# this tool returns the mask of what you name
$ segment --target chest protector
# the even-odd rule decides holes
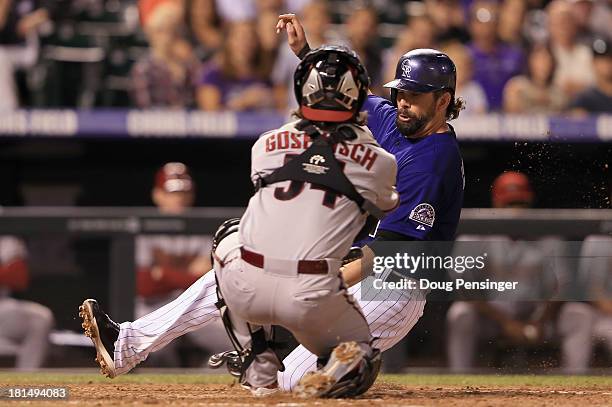
[[[295,127],[299,130],[304,130],[312,141],[312,145],[299,155],[293,158],[284,165],[278,168],[268,175],[258,179],[255,186],[256,192],[261,188],[278,182],[287,181],[310,182],[328,191],[343,195],[356,203],[362,213],[366,213],[377,220],[382,220],[386,214],[371,201],[363,197],[356,189],[353,183],[348,179],[334,153],[334,145],[348,138],[357,138],[353,130],[348,126],[339,127],[331,136],[323,136],[315,126],[304,119]]]

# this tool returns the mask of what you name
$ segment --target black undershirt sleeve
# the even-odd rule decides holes
[[[374,239],[376,241],[416,241],[420,240],[413,237],[395,232],[386,230],[378,230]]]

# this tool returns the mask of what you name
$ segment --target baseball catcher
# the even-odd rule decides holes
[[[222,316],[230,336],[243,361],[241,382],[261,394],[277,388],[277,372],[284,367],[275,352],[273,325],[279,325],[290,331],[300,343],[318,357],[320,369],[305,376],[294,391],[303,396],[343,397],[361,394],[372,384],[378,370],[379,351],[371,347],[372,336],[361,310],[347,291],[339,271],[342,261],[369,216],[381,219],[398,204],[398,195],[394,188],[396,169],[395,159],[377,144],[369,130],[362,125],[364,118],[360,111],[367,94],[369,80],[365,69],[354,52],[344,47],[326,46],[310,51],[295,71],[295,92],[299,105],[299,119],[262,135],[252,149],[251,177],[256,190],[240,223],[237,244],[232,245],[229,237],[220,243],[236,247],[230,251],[217,247],[214,254]]]

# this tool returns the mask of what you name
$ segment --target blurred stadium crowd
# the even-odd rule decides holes
[[[298,61],[274,27],[278,13],[293,12],[300,14],[311,44],[315,46],[328,42],[345,44],[356,50],[364,61],[372,79],[375,93],[382,91],[382,85],[393,77],[398,56],[414,48],[438,48],[447,52],[458,66],[458,94],[467,100],[467,113],[502,112],[514,113],[612,112],[612,2],[608,0],[428,0],[421,1],[375,0],[368,2],[340,0],[40,0],[1,0],[0,5],[0,108],[33,107],[93,107],[184,108],[211,111],[227,109],[236,111],[274,109],[285,112],[293,107],[292,72]]]

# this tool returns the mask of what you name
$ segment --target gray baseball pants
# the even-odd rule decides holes
[[[237,338],[243,347],[251,347],[251,333],[264,328],[268,337],[270,325],[279,325],[287,328],[306,349],[320,357],[326,357],[338,344],[348,341],[358,342],[369,356],[372,351],[370,344],[372,337],[367,323],[359,306],[349,294],[339,273],[340,261],[328,260],[328,274],[297,274],[297,261],[266,259],[264,269],[249,264],[240,257],[230,255],[231,260],[223,266],[217,274],[222,295],[229,309],[231,320]],[[257,356],[245,373],[245,379],[252,387],[263,387],[276,382],[278,370],[282,365],[272,350],[268,349]]]

